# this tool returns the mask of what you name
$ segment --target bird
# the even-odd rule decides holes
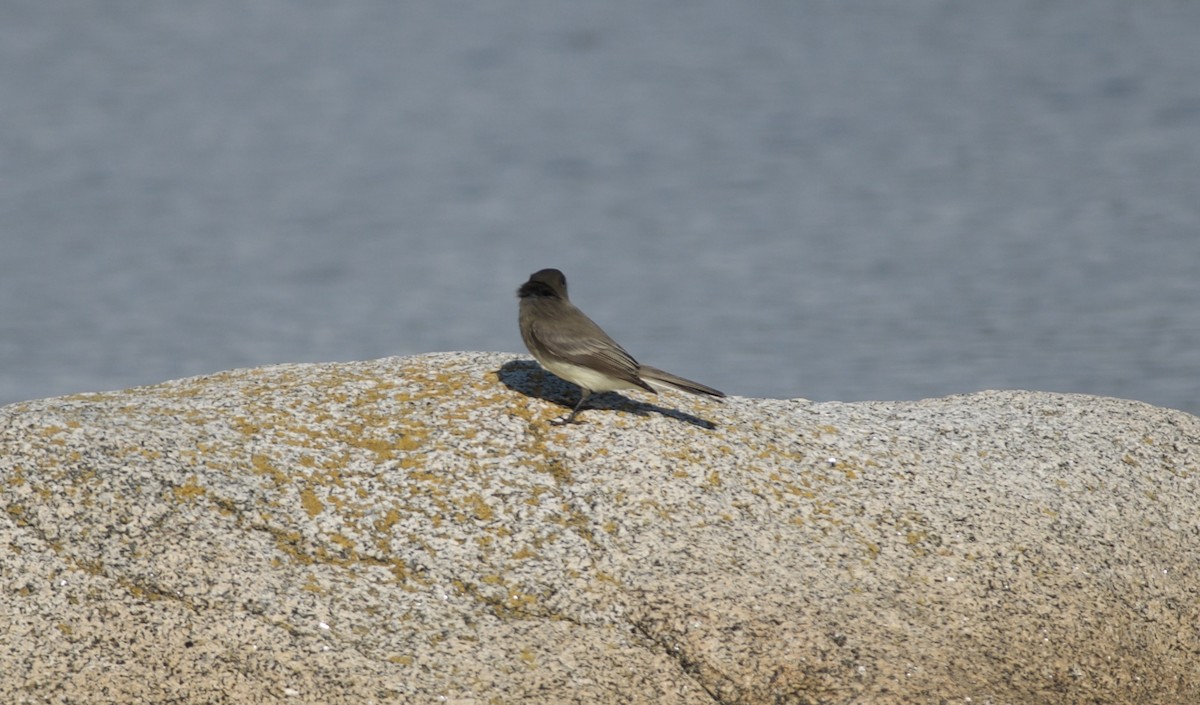
[[[522,339],[529,351],[544,368],[559,377],[580,387],[580,399],[568,416],[553,422],[557,425],[574,424],[587,399],[594,393],[638,388],[656,394],[659,388],[670,387],[694,394],[722,398],[726,395],[719,390],[647,365],[640,364],[601,328],[569,300],[565,275],[559,269],[547,268],[533,273],[517,291],[519,302],[519,323]]]

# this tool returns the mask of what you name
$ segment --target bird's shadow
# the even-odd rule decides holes
[[[497,372],[498,379],[507,387],[526,396],[540,399],[560,405],[569,412],[578,402],[580,391],[576,385],[565,381],[546,371],[533,360],[516,360],[505,363]],[[709,430],[716,429],[716,423],[670,408],[634,400],[614,392],[592,394],[579,414],[582,420],[587,413],[609,410],[622,410],[641,416],[656,413]]]

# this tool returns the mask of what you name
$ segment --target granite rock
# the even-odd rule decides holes
[[[0,408],[0,702],[347,703],[1200,703],[1200,418],[1125,400],[1036,392],[994,391],[915,402],[824,403],[731,397],[724,402],[672,393],[597,396],[577,425],[551,426],[574,402],[576,391],[522,357],[489,353],[447,353],[355,363],[277,366],[228,372],[135,389],[27,402]]]

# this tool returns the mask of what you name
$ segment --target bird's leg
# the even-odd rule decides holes
[[[590,391],[581,387],[581,398],[570,414],[566,418],[556,421],[554,425],[564,425],[572,423],[575,423],[575,418],[582,408],[585,402],[590,397]]]

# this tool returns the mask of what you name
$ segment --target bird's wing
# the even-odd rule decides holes
[[[591,368],[649,391],[655,390],[638,376],[639,365],[637,361],[590,319],[580,312],[581,322],[565,333],[559,326],[545,326],[535,323],[532,327],[532,333],[544,349],[566,362]]]

